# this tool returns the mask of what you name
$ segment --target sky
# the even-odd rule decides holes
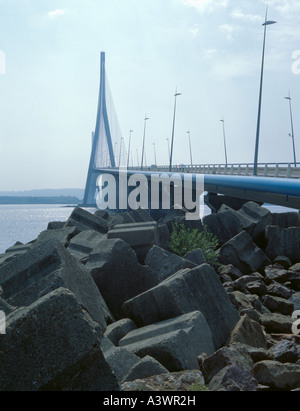
[[[84,188],[87,174],[91,149],[91,135],[95,128],[100,78],[100,53],[105,51],[107,76],[124,141],[128,143],[129,131],[133,129],[131,145],[135,164],[137,155],[141,155],[145,114],[148,118],[145,147],[147,164],[154,163],[154,147],[158,164],[168,164],[168,139],[171,141],[175,90],[182,94],[177,97],[173,163],[190,164],[188,130],[190,133],[194,164],[225,163],[222,125],[220,121],[223,117],[229,163],[253,163],[254,156],[263,38],[263,24],[268,4],[268,19],[278,23],[267,27],[259,156],[259,162],[293,162],[289,101],[284,98],[291,92],[296,154],[300,159],[300,0],[32,0],[0,0],[0,191],[13,191],[49,188]]]

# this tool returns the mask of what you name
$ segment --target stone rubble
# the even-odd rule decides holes
[[[197,222],[185,222],[184,210],[172,210],[157,222],[144,210],[112,214],[98,210],[93,214],[79,207],[75,208],[66,222],[51,222],[35,241],[27,244],[17,243],[0,256],[0,308],[6,315],[6,333],[0,335],[0,391],[41,391],[46,390],[77,391],[182,391],[195,390],[214,391],[292,391],[300,389],[300,325],[293,313],[300,309],[300,225],[298,213],[273,214],[255,203],[249,201],[236,211],[223,205],[218,212]],[[205,224],[218,240],[219,266],[210,266],[199,248],[181,257],[174,255],[168,246],[174,222],[184,223],[187,228],[198,228],[201,232]]]

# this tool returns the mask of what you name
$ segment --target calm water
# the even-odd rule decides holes
[[[66,221],[70,215],[74,208],[58,205],[0,205],[0,253],[2,253],[9,247],[13,245],[18,241],[25,243],[32,241],[38,236],[41,231],[47,229],[48,223],[52,221]]]
[[[13,245],[18,241],[25,243],[32,241],[39,235],[41,231],[46,230],[49,222],[54,221],[66,221],[75,207],[69,207],[58,205],[0,205],[0,254],[4,252],[9,247]],[[273,212],[296,211],[274,206],[265,206]],[[208,207],[205,207],[205,213],[209,213]],[[87,210],[93,212],[92,208]]]

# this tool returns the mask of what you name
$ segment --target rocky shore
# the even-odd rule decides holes
[[[111,215],[99,210],[92,214],[81,208],[75,208],[66,222],[53,222],[30,244],[17,243],[0,256],[0,310],[6,314],[5,334],[0,335],[0,391],[42,391],[49,390],[78,391],[184,391],[193,390],[216,391],[300,391],[300,326],[297,315],[300,310],[300,227],[299,214],[295,212],[275,214],[250,201],[237,211],[223,205],[218,212],[204,217],[202,221],[186,221],[184,211],[172,210],[157,222],[144,210]],[[218,266],[208,264],[201,249],[196,249],[181,257],[172,253],[169,247],[170,237],[175,222],[183,223],[187,228],[196,228],[202,232],[204,226],[218,238]]]

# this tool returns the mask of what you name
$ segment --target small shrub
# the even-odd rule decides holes
[[[200,248],[205,256],[207,262],[212,265],[217,266],[218,264],[218,257],[215,251],[218,246],[218,241],[215,235],[210,232],[205,224],[203,231],[201,233],[199,230],[195,229],[186,228],[183,223],[174,223],[171,235],[169,246],[172,252],[182,257],[187,253],[195,249]]]
[[[188,391],[209,391],[209,389],[204,385],[200,383],[195,383],[191,385],[188,389]]]

